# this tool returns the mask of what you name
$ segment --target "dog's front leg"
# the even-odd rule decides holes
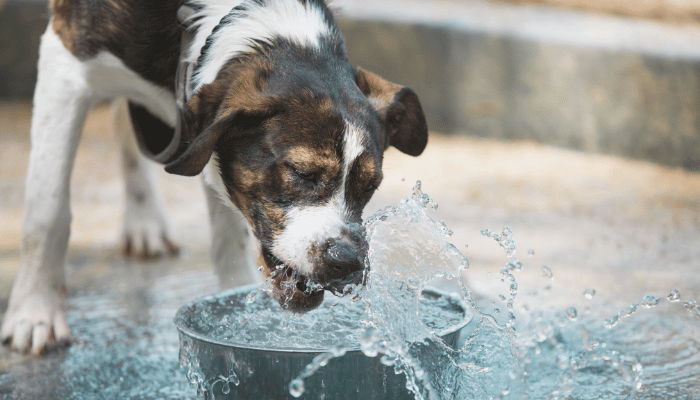
[[[39,73],[35,93],[31,132],[31,149],[25,189],[25,207],[21,243],[21,268],[12,289],[7,310],[0,333],[4,342],[9,343],[15,350],[40,353],[48,342],[54,341],[59,342],[68,339],[70,334],[64,315],[65,280],[64,273],[65,255],[70,232],[69,184],[80,134],[86,115],[92,103],[92,95],[86,80],[86,67],[65,48],[59,39],[49,28],[42,38],[40,50]]]
[[[121,98],[115,100],[112,106],[113,126],[121,148],[122,167],[125,183],[126,207],[122,232],[123,248],[125,255],[146,259],[156,258],[165,255],[173,255],[178,253],[178,249],[171,239],[171,235],[162,197],[156,189],[154,165],[139,150],[133,129],[126,100]]]
[[[223,288],[228,288],[262,281],[262,272],[257,271],[257,264],[255,260],[257,250],[252,235],[249,231],[248,224],[243,214],[231,204],[225,204],[215,189],[205,182],[204,186],[210,217],[211,235],[212,239],[211,248],[211,257]]]

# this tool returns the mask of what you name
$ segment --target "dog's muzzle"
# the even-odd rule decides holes
[[[362,232],[358,224],[352,224],[355,228],[343,229],[340,235],[327,239],[312,247],[310,251],[316,261],[311,272],[301,272],[295,266],[286,264],[275,256],[267,249],[263,250],[263,257],[270,273],[273,285],[272,295],[284,309],[295,312],[305,312],[315,309],[322,303],[325,290],[340,296],[347,294],[352,291],[355,287],[364,283],[365,275],[365,258],[367,250],[367,245]]]

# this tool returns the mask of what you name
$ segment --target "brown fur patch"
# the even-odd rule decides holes
[[[383,177],[381,169],[381,158],[374,153],[369,152],[365,152],[358,156],[351,166],[346,186],[346,201],[353,213],[356,213],[352,216],[359,221],[361,217],[362,210],[373,194],[377,187],[379,187]]]
[[[356,82],[358,86],[367,97],[383,123],[388,141],[384,142],[385,148],[391,145],[403,152],[410,155],[416,156],[421,154],[427,144],[428,130],[424,114],[417,96],[411,89],[390,82],[370,72],[357,68]]]
[[[76,25],[72,23],[71,14],[71,0],[51,0],[49,5],[53,15],[52,29],[62,41],[64,45],[69,51],[75,55],[77,55],[77,44],[79,40],[79,35]]]
[[[125,65],[146,79],[159,86],[174,90],[174,78],[179,56],[180,40],[180,30],[176,21],[176,13],[180,0],[147,1],[137,0],[50,0],[50,7],[53,19],[52,28],[72,54],[83,60],[90,59],[101,51],[108,51],[122,60]]]
[[[314,177],[322,184],[328,184],[338,177],[341,171],[342,166],[340,161],[334,153],[334,149],[330,148],[320,149],[316,149],[305,146],[294,146],[287,153],[286,163],[291,167],[301,172]]]

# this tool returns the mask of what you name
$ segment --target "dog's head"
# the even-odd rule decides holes
[[[207,177],[246,217],[259,244],[259,262],[274,282],[275,296],[283,307],[298,312],[311,310],[322,303],[324,289],[341,293],[347,284],[360,283],[363,276],[366,245],[361,226],[362,211],[381,182],[383,153],[390,145],[412,156],[420,155],[427,143],[427,125],[416,94],[410,89],[389,82],[372,73],[351,66],[344,58],[299,48],[293,51],[265,52],[238,58],[226,66],[212,83],[203,86],[188,103],[184,113],[183,143],[177,159],[166,166],[168,172],[190,176],[206,171]]]

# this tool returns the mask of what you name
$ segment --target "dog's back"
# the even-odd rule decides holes
[[[50,7],[53,15],[51,27],[71,53],[81,60],[90,59],[103,51],[107,51],[117,57],[129,68],[144,78],[158,86],[172,90],[180,51],[180,29],[177,24],[176,15],[180,0],[161,0],[155,1],[133,0],[50,0]]]

